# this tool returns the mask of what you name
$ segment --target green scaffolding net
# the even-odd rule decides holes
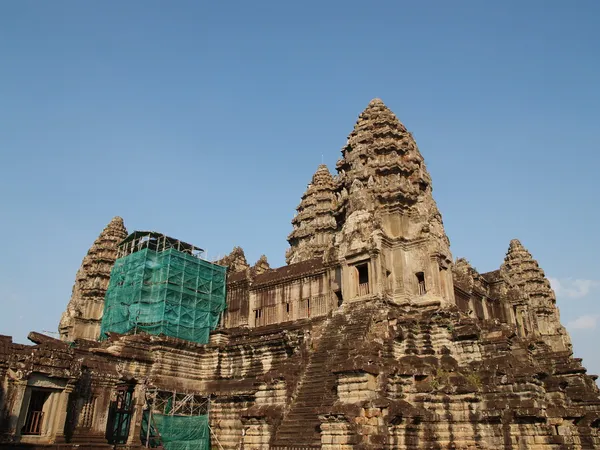
[[[210,331],[217,326],[221,313],[226,309],[226,268],[172,248],[161,251],[146,248],[117,259],[112,270],[108,289],[106,293],[104,310],[101,326],[101,340],[108,331],[122,334],[143,331],[156,335],[161,334],[200,343],[207,343]]]
[[[148,447],[158,447],[162,445],[165,450],[210,450],[210,432],[207,415],[191,416],[168,415],[152,413],[150,421],[150,433],[148,433],[148,424],[149,412],[145,411],[143,415],[140,436],[144,446],[148,440]]]

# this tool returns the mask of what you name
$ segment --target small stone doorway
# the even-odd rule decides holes
[[[29,402],[25,423],[21,431],[21,435],[36,435],[38,436],[42,434],[42,428],[44,421],[44,406],[49,397],[51,392],[49,390],[37,389],[32,389]]]
[[[116,398],[110,405],[108,419],[107,423],[106,438],[109,444],[117,445],[118,444],[126,444],[128,439],[131,420],[133,414],[134,406],[133,396],[134,388],[134,384],[126,384],[117,386],[116,394]]]
[[[357,264],[355,268],[357,272],[357,277],[358,281],[357,292],[358,296],[364,296],[370,294],[369,281],[369,269],[368,264],[366,261],[365,263]]]

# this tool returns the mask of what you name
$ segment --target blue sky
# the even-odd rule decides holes
[[[3,238],[0,277],[0,332],[23,342],[28,330],[54,330],[70,296],[76,270],[93,240],[114,215],[123,215],[128,229],[155,229],[207,248],[209,258],[224,254],[241,244],[252,263],[264,252],[273,266],[283,265],[294,209],[321,159],[332,169],[357,117],[371,99],[380,96],[414,134],[433,178],[434,192],[456,257],[466,257],[482,272],[498,268],[512,238],[519,238],[539,261],[556,288],[562,317],[572,336],[576,353],[593,373],[600,373],[600,357],[594,348],[600,337],[599,211],[598,196],[600,93],[600,3],[596,1],[412,2],[324,2],[68,1],[38,2],[24,0],[0,4],[0,233]]]

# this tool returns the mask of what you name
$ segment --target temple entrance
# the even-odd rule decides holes
[[[44,416],[45,412],[43,410],[45,404],[49,397],[51,392],[46,390],[33,389],[31,393],[25,424],[22,429],[21,434],[24,435],[42,435],[42,426],[44,422]]]
[[[134,388],[134,384],[125,384],[117,386],[116,396],[116,400],[112,401],[110,405],[106,433],[106,438],[110,444],[126,444],[128,438],[131,419],[134,407],[133,394]]]
[[[357,290],[357,296],[364,296],[370,294],[369,283],[369,275],[368,264],[366,261],[365,263],[359,264],[355,266],[357,273],[357,279],[358,283]]]

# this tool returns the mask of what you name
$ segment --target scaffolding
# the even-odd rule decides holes
[[[162,447],[166,450],[210,450],[210,438],[211,432],[209,424],[210,397],[205,397],[197,394],[181,393],[151,389],[146,392],[146,406],[142,419],[141,433],[140,437],[144,446],[150,448]]]
[[[112,270],[103,313],[100,338],[105,339],[107,331],[123,334],[142,331],[156,335],[161,334],[200,343],[207,343],[210,331],[216,327],[226,306],[226,268],[202,259],[203,250],[190,244],[153,232],[138,232],[131,233],[119,246],[117,259]]]

